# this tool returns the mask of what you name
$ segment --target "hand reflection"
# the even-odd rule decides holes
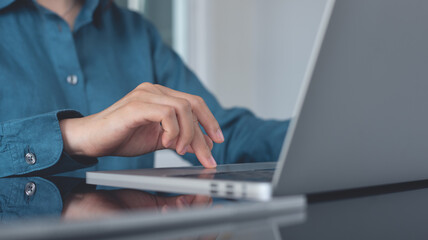
[[[95,218],[113,214],[128,210],[140,210],[144,209],[151,210],[156,210],[162,213],[167,212],[172,209],[183,209],[196,206],[210,206],[212,203],[212,198],[208,196],[196,195],[184,195],[168,197],[160,196],[141,191],[135,190],[122,189],[120,190],[100,190],[82,193],[71,193],[64,201],[64,205],[62,213],[62,218],[67,220],[72,219],[82,219]]]

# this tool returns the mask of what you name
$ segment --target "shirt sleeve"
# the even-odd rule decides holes
[[[0,179],[0,222],[4,222],[17,219],[46,216],[47,217],[60,216],[63,207],[61,194],[57,187],[51,182],[45,179],[38,177],[21,177],[19,178],[4,178]]]
[[[59,124],[59,120],[69,118],[82,117],[80,113],[69,110],[62,110],[38,115],[22,119],[8,121],[0,123],[0,177],[27,174],[54,174],[78,169],[90,166],[97,163],[97,159],[93,158],[85,158],[71,157],[63,151],[63,145],[62,136]]]
[[[95,186],[85,185],[85,179],[62,177],[50,177],[46,178],[36,177],[14,177],[10,178],[0,178],[0,222],[6,222],[12,220],[31,218],[50,217],[60,217],[63,209],[63,203],[69,194],[77,190],[82,191],[95,190]]]
[[[285,135],[289,125],[289,120],[280,121],[272,120],[263,120],[257,117],[247,109],[239,108],[224,109],[215,98],[201,83],[192,71],[188,69],[180,58],[170,47],[163,43],[156,29],[148,22],[148,34],[151,40],[152,56],[154,64],[155,78],[157,83],[170,88],[180,91],[200,96],[203,98],[219,123],[223,132],[225,138],[225,142],[221,144],[215,144],[212,153],[218,164],[233,163],[252,162],[277,161]],[[187,154],[183,157],[195,164],[199,164],[194,154]]]

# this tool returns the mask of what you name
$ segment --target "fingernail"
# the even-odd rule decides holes
[[[221,130],[222,129],[218,129],[216,135],[217,133],[217,137],[222,141],[224,141],[224,136]]]
[[[209,163],[213,168],[217,166],[217,164],[214,158],[213,157],[212,155],[209,159]]]
[[[186,146],[182,149],[183,150],[179,152],[180,155],[184,155],[186,152],[187,154],[188,146]]]

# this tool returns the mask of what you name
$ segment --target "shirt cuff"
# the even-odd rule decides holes
[[[0,220],[1,222],[31,217],[35,217],[39,218],[43,216],[49,217],[54,216],[58,217],[61,215],[63,206],[60,192],[56,186],[51,182],[45,179],[38,177],[21,177],[19,178],[6,178],[0,179]]]
[[[51,174],[69,171],[90,166],[98,162],[96,158],[90,158],[80,157],[72,158],[63,151],[63,144],[62,135],[59,124],[59,120],[69,118],[83,117],[80,113],[70,110],[61,110],[23,119],[8,121],[0,125],[0,177],[15,175],[19,175],[37,172],[39,174]]]

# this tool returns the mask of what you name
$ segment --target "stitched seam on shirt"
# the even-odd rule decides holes
[[[18,173],[22,171],[19,171],[18,165],[18,156],[17,149],[16,145],[7,144],[7,149],[8,147],[9,151],[12,161],[13,164],[11,170],[13,171],[12,174],[20,174]]]
[[[15,181],[14,183],[11,184],[9,195],[8,197],[9,197],[7,201],[6,202],[6,209],[10,209],[10,206],[15,203],[15,199],[17,195],[17,189],[19,184],[18,182],[18,186]]]
[[[4,146],[3,150],[1,149],[3,136],[5,134],[4,131],[4,124],[0,124],[0,128],[2,129],[0,129],[2,134],[0,134],[0,153],[2,152],[6,152],[7,150],[7,144],[5,143],[3,143],[5,147]]]
[[[3,124],[0,124],[0,129],[1,127],[0,131],[1,129],[0,134],[1,132],[0,137],[0,146],[1,146],[4,133],[3,126]]]
[[[9,170],[12,170],[12,174],[16,174],[18,171],[16,170],[20,170],[18,168],[19,155],[17,151],[16,142],[15,144],[13,140],[11,145],[10,141],[9,140],[6,146],[6,147],[9,151],[11,157],[12,163],[11,169]],[[11,133],[10,127],[6,124],[3,127],[3,133],[6,135]]]

